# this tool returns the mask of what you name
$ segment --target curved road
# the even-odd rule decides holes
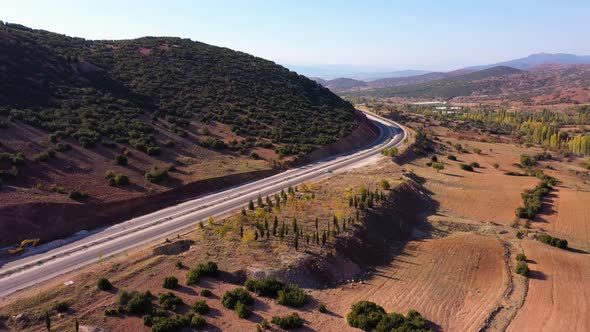
[[[71,271],[99,260],[150,242],[179,234],[200,222],[206,221],[210,216],[219,217],[227,216],[245,206],[252,200],[279,192],[282,189],[329,176],[334,171],[355,166],[364,162],[369,158],[380,154],[383,149],[400,145],[406,136],[406,130],[400,125],[392,121],[366,112],[367,117],[380,129],[380,135],[372,144],[361,149],[290,170],[256,181],[192,200],[114,225],[76,241],[44,253],[29,256],[4,264],[0,270],[0,297],[4,297],[14,292]]]

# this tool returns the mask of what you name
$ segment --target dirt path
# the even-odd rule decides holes
[[[517,254],[524,252],[518,239],[512,241],[503,241],[505,271],[507,275],[508,283],[501,302],[490,314],[482,326],[478,331],[505,331],[525,302],[528,288],[528,279],[514,273],[514,264]]]

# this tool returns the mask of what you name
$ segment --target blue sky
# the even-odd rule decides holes
[[[541,52],[558,53],[590,54],[588,35],[590,31],[590,1],[564,0],[488,0],[455,1],[427,0],[386,1],[372,0],[359,1],[309,0],[188,1],[180,0],[157,1],[151,0],[92,0],[20,0],[16,1],[2,0],[0,20],[90,39],[124,39],[145,36],[178,36],[239,50],[284,64],[315,65],[344,64],[370,68],[443,70],[507,60]]]

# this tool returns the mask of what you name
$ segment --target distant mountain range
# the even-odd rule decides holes
[[[582,56],[570,54],[558,53],[554,54],[546,53],[540,53],[536,54],[533,54],[526,57],[487,65],[468,67],[468,69],[479,70],[485,69],[498,66],[506,66],[518,69],[527,69],[546,64],[590,64],[590,56]]]
[[[581,56],[569,54],[552,54],[540,53],[517,59],[489,65],[475,66],[448,72],[431,72],[418,75],[399,77],[389,77],[372,80],[361,80],[349,78],[339,78],[328,80],[311,77],[317,82],[342,95],[367,95],[381,97],[423,98],[452,98],[472,96],[489,99],[502,95],[502,98],[525,100],[532,102],[564,102],[585,103],[590,102],[590,56]],[[545,98],[550,94],[552,98]],[[565,94],[564,89],[570,92]],[[533,99],[544,95],[545,97]]]
[[[330,80],[343,77],[366,81],[392,77],[404,77],[424,74],[430,72],[423,70],[401,70],[397,71],[385,70],[381,68],[362,66],[333,65],[311,66],[282,64],[286,67],[300,74],[311,78],[313,77],[325,80]]]

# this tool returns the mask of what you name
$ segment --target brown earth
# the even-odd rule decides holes
[[[590,312],[590,278],[590,260],[587,254],[558,249],[536,241],[527,240],[523,242],[524,251],[527,257],[531,271],[526,301],[507,331],[590,331],[590,321],[588,313]]]

